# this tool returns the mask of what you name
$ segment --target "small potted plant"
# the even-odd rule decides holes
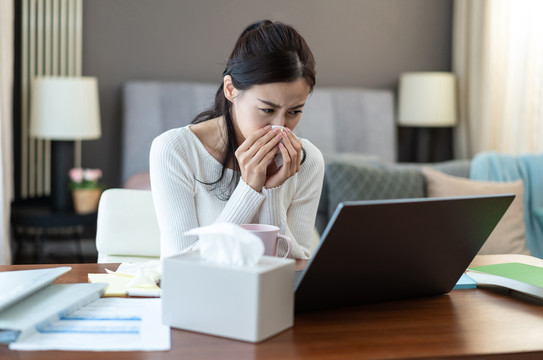
[[[72,190],[72,194],[75,212],[81,214],[86,214],[96,212],[98,208],[98,203],[104,186],[99,182],[102,177],[102,171],[99,169],[92,169],[74,168],[69,171],[70,185],[70,189]]]

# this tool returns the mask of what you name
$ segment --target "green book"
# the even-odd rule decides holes
[[[480,285],[494,285],[503,287],[530,295],[538,298],[543,299],[543,267],[536,266],[519,263],[504,263],[491,265],[468,268],[466,274]]]

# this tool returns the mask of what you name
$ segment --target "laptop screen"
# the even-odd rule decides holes
[[[515,197],[511,194],[498,195],[439,198],[432,198],[347,202],[339,204],[321,237],[321,241],[308,265],[296,283],[295,294],[295,307],[298,312],[442,294],[450,291],[484,243]]]

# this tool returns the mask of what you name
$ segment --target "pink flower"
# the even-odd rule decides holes
[[[69,171],[70,183],[69,185],[71,190],[80,189],[102,189],[103,185],[99,181],[102,176],[102,171],[99,169],[92,169],[74,168]]]
[[[102,176],[102,171],[99,169],[85,169],[84,172],[83,176],[86,181],[95,182],[97,182]]]
[[[69,171],[69,176],[72,181],[76,183],[80,183],[83,181],[84,177],[84,170],[81,168],[74,168]]]

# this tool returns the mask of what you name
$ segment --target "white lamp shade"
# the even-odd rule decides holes
[[[30,135],[39,138],[55,140],[83,140],[98,139],[101,135],[99,104],[97,79],[93,77],[37,77],[32,81],[31,97]]]
[[[456,82],[453,74],[445,72],[413,72],[402,74],[400,78],[399,92],[398,121],[399,125],[417,127],[443,127],[454,126],[457,120],[456,109]]]

